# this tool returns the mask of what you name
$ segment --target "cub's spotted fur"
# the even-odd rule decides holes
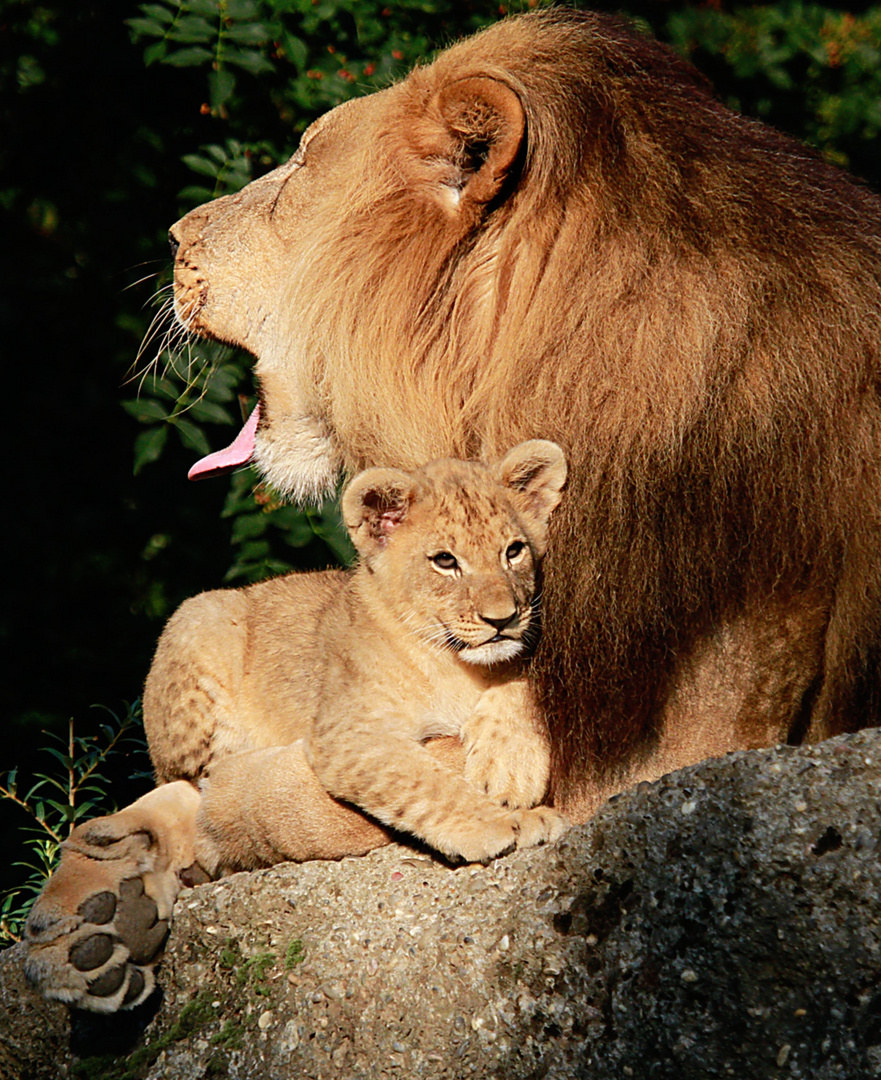
[[[535,439],[517,446],[495,465],[443,459],[413,472],[373,468],[354,478],[343,496],[343,516],[361,560],[353,573],[296,574],[243,589],[202,594],[184,603],[163,632],[144,692],[145,724],[159,787],[130,808],[75,829],[59,869],[36,905],[28,927],[30,977],[50,996],[101,1012],[136,1005],[148,995],[182,873],[216,875],[292,859],[325,858],[386,843],[393,830],[411,834],[450,858],[478,861],[559,837],[566,824],[557,811],[538,805],[547,793],[550,751],[522,670],[536,633],[537,564],[546,547],[548,522],[567,476],[564,455],[556,444]]]
[[[354,479],[343,496],[343,516],[361,560],[356,571],[291,576],[236,592],[208,593],[186,604],[163,636],[145,694],[148,735],[160,780],[208,776],[197,856],[211,873],[250,864],[264,828],[235,840],[238,797],[232,817],[215,806],[231,788],[258,781],[242,752],[302,739],[305,757],[326,790],[391,828],[413,834],[449,857],[483,861],[515,846],[544,840],[557,829],[556,817],[544,809],[527,813],[546,793],[549,764],[546,743],[522,678],[522,659],[536,636],[535,600],[537,560],[544,551],[548,521],[565,479],[565,460],[557,445],[534,439],[515,448],[496,466],[453,460],[437,461],[414,472],[371,468]],[[430,756],[423,744],[438,736],[460,736],[467,754],[463,777]],[[290,855],[287,844],[259,855],[261,864]],[[206,663],[202,650],[210,640],[212,656],[223,653],[223,664]]]

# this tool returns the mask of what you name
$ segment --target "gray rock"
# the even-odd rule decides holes
[[[190,890],[181,897],[162,974],[163,997],[125,1017],[85,1017],[42,1002],[23,986],[18,947],[0,959],[0,1075],[6,1080],[49,1080],[56,1077],[235,1078],[504,1078],[671,1079],[881,1078],[881,732],[865,732],[816,747],[741,753],[681,771],[616,798],[588,825],[573,831],[554,847],[515,854],[486,867],[449,868],[405,847],[392,846],[360,859],[277,867]],[[82,1059],[101,1052],[109,1056],[103,1063]]]

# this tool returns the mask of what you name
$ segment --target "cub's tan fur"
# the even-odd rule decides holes
[[[204,594],[185,603],[163,634],[145,689],[145,722],[159,781],[208,776],[205,790],[211,806],[219,779],[241,769],[233,755],[287,746],[302,738],[307,761],[330,794],[362,808],[389,827],[412,833],[448,856],[481,861],[514,845],[545,837],[546,811],[518,815],[513,808],[535,806],[547,793],[547,748],[519,666],[534,627],[535,560],[545,551],[547,522],[565,478],[564,456],[554,444],[532,441],[513,449],[493,471],[475,463],[443,460],[412,473],[370,469],[350,483],[343,500],[343,516],[361,558],[356,573],[297,574],[237,591]],[[205,830],[196,855],[210,873],[301,855],[296,826],[288,847],[271,853],[250,833],[238,846],[225,830],[242,831],[233,821],[218,829],[205,814]],[[461,736],[466,752],[465,780],[432,759],[422,744],[438,736]],[[259,770],[249,764],[244,773],[263,788]],[[467,781],[478,781],[491,798],[480,797]],[[442,568],[432,556],[453,564]]]
[[[495,466],[446,459],[412,472],[372,468],[352,480],[343,497],[343,517],[361,558],[356,571],[293,575],[239,590],[203,594],[183,604],[162,634],[144,692],[145,723],[159,788],[126,810],[77,829],[60,866],[29,922],[30,974],[51,995],[101,1012],[139,1003],[153,987],[153,970],[182,872],[217,874],[279,862],[365,851],[388,840],[391,829],[410,833],[451,858],[478,861],[559,837],[565,822],[553,809],[537,806],[548,790],[548,742],[528,688],[522,665],[536,636],[537,564],[546,547],[548,518],[559,501],[567,470],[561,449],[552,443],[533,439],[514,448]]]

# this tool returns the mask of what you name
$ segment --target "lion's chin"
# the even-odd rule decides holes
[[[334,492],[342,467],[338,452],[323,421],[311,416],[294,417],[285,416],[257,432],[252,462],[263,476],[282,497],[297,503],[319,502]]]

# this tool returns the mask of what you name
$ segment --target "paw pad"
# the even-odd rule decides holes
[[[138,1004],[153,987],[153,977],[149,967],[157,958],[166,940],[169,924],[167,919],[160,919],[157,904],[146,892],[142,878],[132,877],[119,882],[118,895],[107,889],[85,898],[75,910],[83,923],[66,955],[72,968],[85,976],[83,989],[84,997],[77,1004],[101,1011]]]
[[[113,954],[114,946],[114,940],[107,934],[97,934],[78,941],[70,950],[69,956],[71,964],[80,971],[91,971],[105,964]]]
[[[124,964],[106,971],[96,979],[89,983],[88,992],[91,996],[108,997],[114,994],[120,987],[125,979],[126,969]]]
[[[140,965],[150,963],[160,951],[167,935],[169,921],[158,918],[158,910],[155,901],[145,893],[143,883],[139,877],[123,881],[120,885],[120,895],[114,926],[119,937],[128,949],[131,962]]]
[[[93,895],[82,902],[76,911],[85,921],[97,925],[102,925],[111,921],[116,910],[117,901],[113,892],[105,891]]]

